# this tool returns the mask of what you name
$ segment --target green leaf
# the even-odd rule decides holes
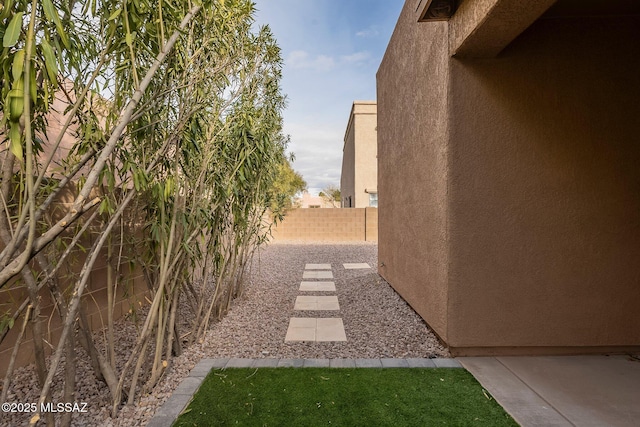
[[[4,6],[0,13],[0,20],[3,20],[9,17],[13,8],[13,6],[14,0],[7,0],[4,2]]]
[[[60,20],[56,15],[57,19],[56,20],[56,28],[61,41],[66,48],[69,49],[71,48],[69,39],[64,29]]]
[[[46,18],[50,21],[54,21],[55,23],[55,17],[58,17],[57,11],[53,4],[50,0],[43,0],[43,7]]]
[[[62,42],[66,48],[70,49],[70,43],[59,16],[57,10],[51,1],[52,0],[43,0],[43,8],[46,16],[49,21],[53,21],[55,24],[57,32]]]
[[[30,95],[32,100],[36,100],[37,98],[37,88],[38,86],[36,82],[36,72],[35,67],[31,67],[30,70],[31,70],[30,77]]]
[[[127,33],[125,37],[126,44],[130,47],[131,47],[136,35],[136,32],[132,32],[134,33]]]
[[[10,151],[19,161],[23,161],[23,154],[21,138],[21,131],[19,123],[11,123],[9,134],[10,144]]]
[[[17,81],[22,75],[24,64],[24,59],[25,53],[23,49],[21,49],[15,53],[13,62],[12,67],[12,71],[13,81]]]
[[[119,16],[122,11],[122,9],[118,9],[115,11],[109,16],[108,21],[110,21],[114,20]]]
[[[24,93],[22,87],[22,80],[18,80],[15,86],[16,88],[9,91],[7,98],[9,105],[9,120],[13,122],[18,122],[23,112],[24,108]]]
[[[51,82],[55,82],[57,78],[58,71],[57,62],[54,52],[51,46],[44,37],[41,43],[42,50],[45,58],[45,64],[48,76]]]
[[[3,39],[3,47],[13,47],[17,43],[20,33],[22,29],[22,22],[23,12],[17,12],[14,16],[7,27]]]

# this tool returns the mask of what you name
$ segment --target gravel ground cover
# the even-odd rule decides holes
[[[252,266],[245,292],[234,304],[229,313],[220,321],[213,324],[205,340],[186,349],[181,356],[174,359],[172,365],[152,394],[143,397],[136,405],[124,407],[115,420],[108,416],[108,391],[104,385],[95,381],[86,360],[80,360],[78,372],[78,402],[86,402],[89,413],[75,414],[73,424],[79,426],[123,427],[144,425],[171,394],[173,390],[202,357],[283,358],[358,358],[451,357],[422,320],[377,273],[377,245],[369,243],[351,244],[279,244],[271,244],[257,255]],[[284,342],[290,317],[342,317],[348,342]],[[337,292],[300,292],[299,288],[306,263],[331,263]],[[25,367],[16,371],[8,402],[37,402],[34,367]],[[295,299],[297,295],[337,295],[340,307],[340,311],[293,311]],[[135,338],[134,327],[130,321],[123,319],[118,322],[120,346],[128,350],[133,347]],[[0,425],[25,425],[28,421],[28,414],[4,414],[0,415]],[[345,270],[341,264],[367,262],[373,268],[362,270]]]

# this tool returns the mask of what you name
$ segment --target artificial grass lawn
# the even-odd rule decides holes
[[[210,373],[188,407],[176,421],[173,426],[345,426],[434,426],[438,425],[457,426],[518,426],[465,369],[440,369],[304,368],[217,369]]]

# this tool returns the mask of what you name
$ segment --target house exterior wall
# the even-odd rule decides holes
[[[448,129],[447,103],[448,89],[448,47],[432,40],[446,40],[448,36],[447,24],[443,22],[418,27],[412,2],[408,1],[402,12],[377,75],[378,113],[378,156],[379,224],[378,271],[446,342],[447,334],[447,297],[449,252],[447,231]],[[429,80],[428,87],[416,87],[416,82],[425,82],[427,76]]]
[[[304,209],[309,208],[340,208],[340,202],[321,196],[312,196],[309,192],[305,190],[300,197],[296,198],[294,202],[294,206]]]
[[[379,261],[386,265],[378,270],[449,345],[455,355],[599,352],[640,347],[640,186],[640,107],[640,16],[557,17],[537,20],[494,58],[450,57],[447,22],[416,23],[413,0],[407,2],[378,73],[379,135]],[[410,204],[408,200],[422,200],[422,205]]]
[[[377,192],[377,110],[375,101],[354,101],[345,134],[344,142],[341,181],[341,194],[343,207],[365,208],[370,206],[369,192]]]
[[[355,207],[355,152],[355,134],[353,126],[353,114],[351,114],[346,131],[344,140],[343,155],[340,188],[343,208],[348,208]]]
[[[546,19],[537,21],[494,60],[451,60],[451,177],[450,196],[451,262],[449,327],[452,347],[536,346],[567,347],[640,345],[640,321],[636,314],[640,307],[640,178],[639,64],[640,52],[640,18],[580,18]]]

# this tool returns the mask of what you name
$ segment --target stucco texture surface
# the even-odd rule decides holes
[[[446,23],[436,23],[418,28],[412,3],[407,1],[378,72],[378,156],[379,224],[379,272],[413,307],[442,338],[446,340],[447,278],[448,251],[447,234],[447,115],[448,47],[436,41],[448,38]],[[428,85],[428,90],[416,90],[416,82]],[[427,83],[424,76],[431,76]]]
[[[355,208],[365,208],[370,206],[369,193],[377,191],[377,118],[376,111],[377,109],[375,105],[365,105],[359,106],[360,113],[355,116],[355,155],[357,168],[355,176]]]
[[[451,57],[448,22],[417,22],[413,1],[407,1],[378,73],[379,237],[379,272],[451,347],[453,355],[563,353],[617,351],[640,348],[640,170],[640,17],[610,14],[542,16],[492,58]]]
[[[635,314],[640,306],[639,282],[640,268],[640,123],[638,119],[640,38],[640,18],[553,19],[538,21],[493,60],[451,60],[452,73],[451,96],[451,237],[452,245],[450,301],[450,346],[608,346],[640,344],[640,320]]]

